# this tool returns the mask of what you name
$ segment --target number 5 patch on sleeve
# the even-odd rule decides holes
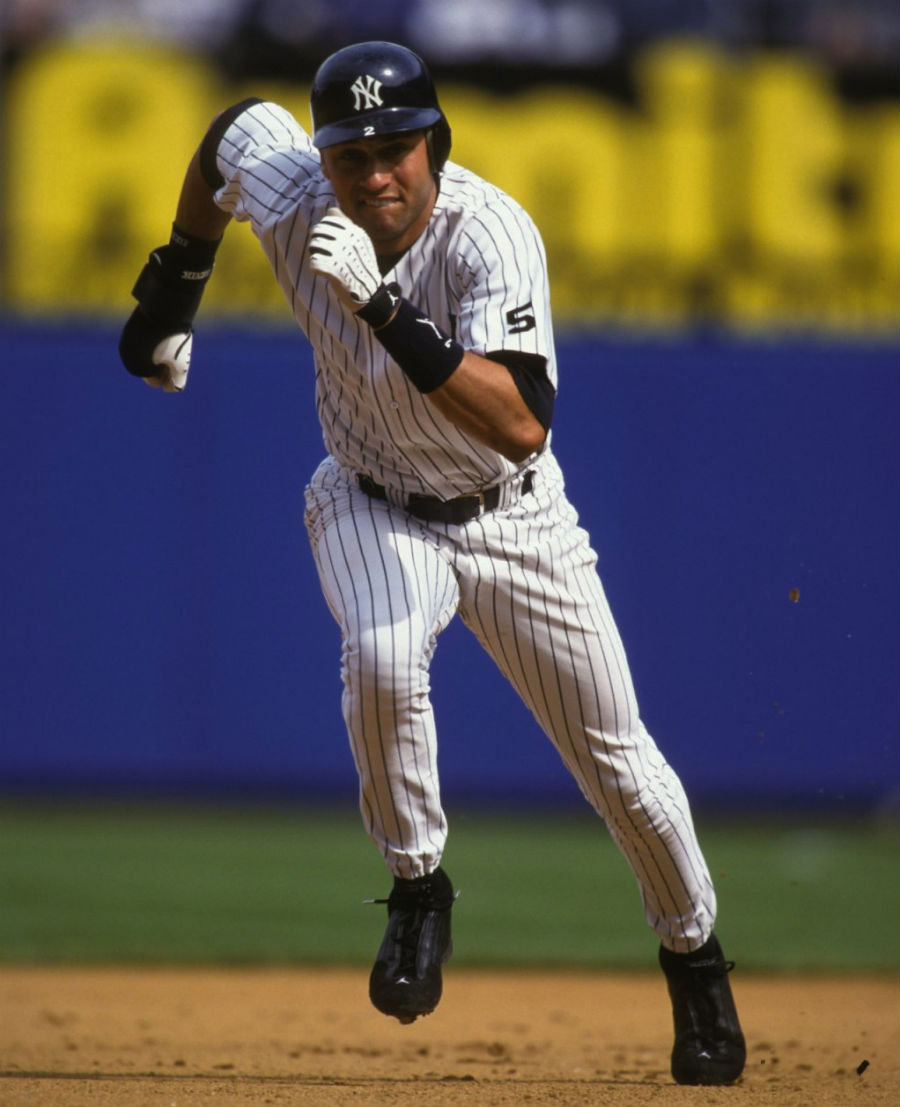
[[[536,324],[535,317],[533,313],[533,303],[530,301],[525,304],[510,310],[506,312],[506,320],[509,327],[509,332],[513,334],[522,333],[530,330],[534,328]]]

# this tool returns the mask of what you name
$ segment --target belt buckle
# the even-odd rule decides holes
[[[447,521],[462,525],[480,517],[484,512],[486,507],[484,491],[478,491],[465,494],[445,502],[448,512]]]

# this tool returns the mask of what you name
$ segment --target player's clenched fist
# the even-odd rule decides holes
[[[120,356],[125,366],[133,375],[143,378],[148,385],[160,388],[166,392],[179,392],[183,390],[187,382],[192,344],[191,332],[159,335],[168,328],[161,328],[146,316],[139,306],[134,311],[123,329],[119,346]]]
[[[346,216],[339,207],[333,206],[319,222],[314,225],[310,238],[309,251],[312,268],[330,280],[338,293],[355,313],[366,305],[380,288],[382,283],[374,247],[367,233]]]
[[[138,304],[124,326],[119,343],[120,358],[130,373],[144,379],[146,383],[167,392],[181,392],[186,385],[192,346],[192,323],[211,272],[218,243],[192,238],[174,226],[170,242],[153,250],[136,283],[132,293]]]

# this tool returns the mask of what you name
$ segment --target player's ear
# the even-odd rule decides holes
[[[322,173],[325,178],[331,182],[332,178],[329,166],[330,156],[330,148],[324,148],[320,150],[320,164]]]

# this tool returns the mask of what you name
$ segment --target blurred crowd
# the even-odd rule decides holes
[[[237,79],[261,76],[307,80],[323,56],[349,42],[376,38],[402,41],[422,54],[440,76],[447,73],[485,85],[514,86],[550,78],[600,82],[612,78],[645,43],[661,37],[688,35],[706,38],[731,51],[747,51],[762,47],[805,51],[822,59],[847,86],[849,94],[900,97],[900,7],[895,0],[0,0],[0,48],[6,69],[49,38],[117,32],[170,41],[205,54],[228,76]]]

